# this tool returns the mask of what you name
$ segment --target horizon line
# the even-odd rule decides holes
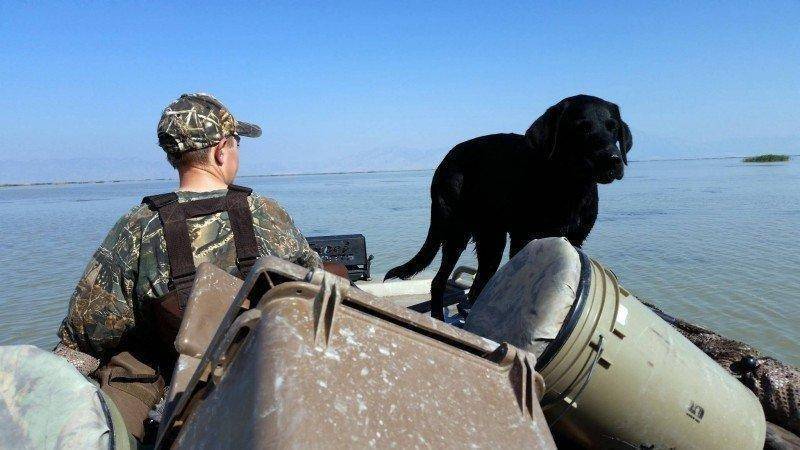
[[[89,180],[77,180],[38,182],[0,183],[0,188],[21,187],[54,186],[79,185],[90,184],[106,184],[136,182],[169,181],[175,178],[142,178],[140,179]],[[362,174],[377,173],[419,172],[436,170],[433,168],[427,168],[425,169],[389,169],[337,171],[325,172],[299,172],[239,175],[237,178],[258,178],[300,176],[325,175]],[[707,157],[659,158],[640,160],[630,160],[630,163],[664,162],[675,161],[713,160],[730,159],[739,159],[747,157],[745,156],[711,156]],[[800,154],[790,154],[789,156],[800,156]]]

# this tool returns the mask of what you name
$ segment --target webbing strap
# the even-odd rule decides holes
[[[247,199],[249,192],[245,192],[238,190],[230,190],[226,196],[227,204],[227,210],[234,238],[236,250],[237,266],[243,278],[246,278],[259,255],[259,250],[254,228],[252,214]]]
[[[170,191],[170,193],[148,196],[143,198],[142,201],[143,204],[147,204],[152,210],[156,211],[165,205],[174,202],[178,202],[178,197],[176,193]]]
[[[195,278],[195,268],[191,246],[191,240],[188,228],[186,210],[181,203],[173,202],[162,207],[158,210],[163,229],[168,259],[170,264],[170,288],[176,290],[179,295],[179,303],[182,309],[188,300],[189,294]]]
[[[142,200],[158,213],[163,228],[168,260],[170,265],[170,288],[178,292],[181,309],[186,305],[195,277],[196,272],[187,221],[188,219],[227,211],[233,234],[236,253],[236,262],[242,278],[246,277],[259,255],[259,251],[254,229],[252,216],[247,199],[252,190],[231,184],[228,193],[224,196],[179,203],[177,195],[172,193],[146,197]]]

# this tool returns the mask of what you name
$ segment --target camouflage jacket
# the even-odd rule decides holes
[[[129,338],[142,338],[152,321],[147,305],[167,293],[170,270],[162,228],[158,215],[145,205],[139,205],[133,208],[116,223],[90,261],[71,298],[67,315],[59,330],[61,345],[102,358],[113,349],[122,350]],[[261,254],[276,256],[309,268],[322,266],[320,258],[310,247],[285,210],[275,201],[254,193],[247,198],[252,212],[254,229]],[[238,274],[233,236],[226,212],[189,219],[188,224],[191,237],[195,265],[210,262],[232,274]],[[178,192],[179,202],[226,195],[226,189],[204,193]]]

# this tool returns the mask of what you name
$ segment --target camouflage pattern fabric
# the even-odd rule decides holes
[[[0,346],[0,447],[20,449],[69,449],[110,448],[112,438],[109,423],[99,396],[99,389],[74,369],[66,360],[33,346]]]
[[[214,146],[227,136],[238,136],[257,137],[261,135],[261,127],[245,122],[237,121],[223,104],[209,94],[197,93],[195,94],[184,94],[170,104],[163,112],[157,128],[157,132],[160,146],[169,154],[175,154]]]
[[[58,331],[62,345],[104,359],[111,352],[125,351],[128,342],[155,343],[151,303],[167,293],[170,270],[162,228],[158,215],[145,205],[138,205],[122,217],[112,229],[89,263],[72,296],[67,315]],[[285,210],[272,200],[254,193],[248,197],[260,254],[275,256],[309,268],[321,267],[321,259],[310,247]],[[190,219],[188,223],[195,265],[208,261],[232,274],[238,274],[233,236],[226,212]],[[227,189],[203,193],[178,192],[178,201],[182,202],[226,195]]]
[[[581,271],[581,261],[578,253],[568,240],[562,237],[553,237],[531,241],[494,274],[476,300],[467,318],[464,329],[483,337],[499,342],[505,342],[532,353],[538,358],[556,337],[576,297]]]

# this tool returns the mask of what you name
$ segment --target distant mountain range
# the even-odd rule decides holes
[[[153,152],[153,156],[146,158],[63,158],[18,160],[0,157],[0,184],[83,181],[137,180],[146,179],[175,178],[175,173],[158,152]],[[316,157],[299,158],[295,155],[274,155],[246,160],[241,171],[243,175],[346,172],[396,170],[434,169],[450,148],[436,148],[424,149],[416,148],[384,147],[344,154]],[[800,153],[800,136],[765,138],[737,139],[703,142],[654,135],[640,130],[633,130],[634,146],[629,158],[632,161],[737,156],[742,156],[766,153]]]

